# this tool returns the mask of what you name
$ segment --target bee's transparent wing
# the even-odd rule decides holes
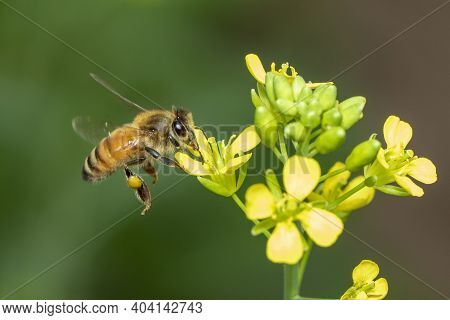
[[[78,116],[72,119],[72,127],[76,134],[86,141],[93,145],[97,145],[101,139],[107,136],[114,128],[109,125],[108,122],[103,122],[93,118],[89,116]]]

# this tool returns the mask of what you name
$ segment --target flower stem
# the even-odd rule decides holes
[[[327,179],[337,175],[347,170],[345,166],[344,168],[338,169],[321,176],[319,180],[319,182],[321,182]]]
[[[281,154],[284,160],[283,163],[287,161],[288,157],[288,156],[285,139],[284,136],[282,128],[280,127],[278,131],[279,141],[280,146]]]
[[[312,250],[313,246],[312,240],[308,237],[307,241],[306,239],[308,246],[308,250],[305,251],[303,256],[300,262],[300,265],[298,271],[298,280],[299,284],[298,286],[300,291],[303,279],[304,274],[309,257]],[[300,292],[297,293],[300,294]]]
[[[272,149],[273,152],[278,159],[279,160],[284,163],[282,154],[280,152],[276,146],[275,145]]]
[[[299,266],[299,263],[292,265],[285,264],[283,269],[284,273],[284,288],[283,299],[287,300],[291,300],[295,299],[298,295],[299,289],[299,283],[298,278],[299,274],[298,270]]]
[[[246,208],[244,204],[236,194],[235,193],[231,196],[234,201],[245,214],[246,212]],[[270,234],[267,230],[263,232],[266,237],[268,238],[270,235]],[[255,225],[259,223],[260,222],[256,219],[253,219],[252,221]]]
[[[310,128],[308,128],[306,132],[305,137],[301,146],[300,151],[301,155],[306,156],[308,152],[309,143],[312,129]]]

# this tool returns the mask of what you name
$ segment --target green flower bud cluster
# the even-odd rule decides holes
[[[346,137],[346,131],[356,123],[363,115],[363,109],[366,101],[364,97],[352,97],[341,102],[337,101],[337,87],[332,83],[315,83],[307,82],[291,67],[287,63],[283,64],[279,70],[274,69],[276,64],[272,63],[270,72],[266,72],[260,68],[257,77],[257,90],[251,89],[251,101],[256,108],[254,122],[264,144],[271,148],[275,146],[279,138],[278,132],[279,128],[283,128],[284,136],[299,145],[306,139],[310,139],[312,130],[316,130],[315,152],[322,154],[327,154],[341,147]]]

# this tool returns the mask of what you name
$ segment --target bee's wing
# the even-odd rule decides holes
[[[108,122],[103,122],[93,118],[89,116],[78,116],[72,119],[72,125],[74,132],[84,140],[94,145],[98,144],[102,138],[106,137],[114,128],[109,125]]]

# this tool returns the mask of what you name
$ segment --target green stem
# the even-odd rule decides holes
[[[299,283],[298,278],[299,274],[298,270],[299,266],[299,263],[292,265],[285,264],[283,267],[284,267],[284,291],[283,298],[286,300],[291,300],[295,299],[298,295],[299,289]]]
[[[321,176],[319,180],[319,183],[327,179],[337,175],[347,170],[345,166],[344,168],[338,169]]]
[[[318,129],[312,133],[310,137],[310,141],[311,140],[315,138],[321,134],[323,130],[322,129]]]
[[[328,205],[326,209],[331,211],[332,210],[334,209],[341,203],[345,200],[347,199],[354,194],[359,191],[366,186],[366,180],[357,185],[353,188],[336,199]]]
[[[275,145],[272,149],[273,152],[278,159],[279,160],[284,163],[282,154],[280,152],[276,147]]]
[[[244,204],[236,194],[235,193],[231,196],[232,198],[242,211],[246,214],[246,208]],[[270,234],[267,230],[263,232],[266,237],[268,238],[270,235]],[[259,223],[260,222],[256,219],[252,219],[252,221],[255,225]]]
[[[306,240],[308,245],[308,250],[305,251],[303,256],[300,262],[300,266],[298,270],[298,278],[299,286],[298,284],[299,289],[298,294],[300,294],[301,285],[302,285],[303,278],[308,260],[313,247],[313,244],[311,239],[309,238]]]
[[[309,152],[307,156],[311,158],[315,156],[318,152],[316,149],[314,149],[310,151]]]
[[[303,156],[306,156],[308,152],[309,143],[312,129],[310,128],[308,128],[306,132],[305,137],[302,144],[300,151]]]
[[[288,157],[288,156],[285,139],[284,136],[282,128],[280,127],[278,131],[279,141],[280,146],[281,154],[284,160],[283,163],[287,161]]]

